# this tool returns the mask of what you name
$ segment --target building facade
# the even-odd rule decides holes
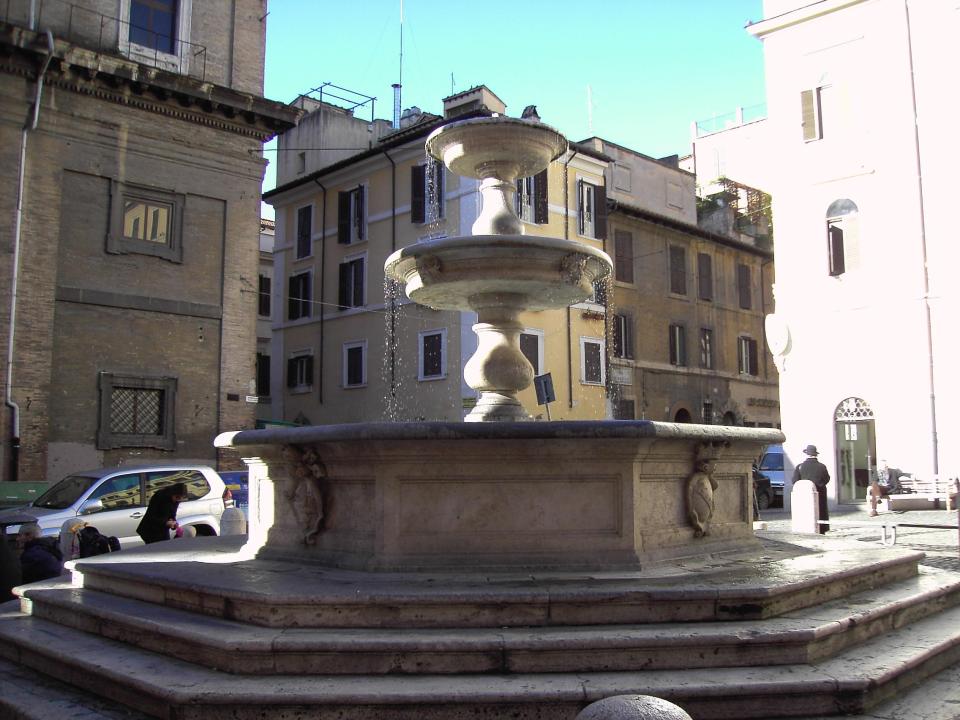
[[[781,397],[788,467],[802,461],[801,448],[815,443],[833,478],[828,490],[832,502],[855,502],[863,498],[879,457],[920,477],[960,475],[959,451],[951,442],[957,421],[950,410],[960,398],[960,384],[952,366],[959,342],[950,322],[960,308],[953,271],[956,231],[950,194],[958,144],[951,128],[953,72],[960,58],[955,38],[960,26],[960,8],[949,0],[765,0],[764,19],[747,27],[764,45],[769,133],[777,170],[770,179],[776,222],[776,311],[768,320],[768,341],[781,370]]]
[[[550,374],[557,399],[548,408],[539,404],[532,386],[518,396],[535,419],[638,418],[776,426],[776,381],[761,340],[769,251],[698,230],[693,174],[595,138],[574,144],[538,176],[517,181],[516,207],[527,234],[577,239],[605,250],[615,259],[619,279],[598,287],[593,298],[563,310],[524,313],[520,344],[536,375]],[[277,234],[274,302],[284,315],[274,318],[272,394],[276,419],[307,423],[350,422],[379,419],[459,420],[471,408],[475,392],[462,382],[462,368],[476,348],[473,312],[436,311],[409,303],[394,287],[382,294],[384,260],[396,249],[423,239],[469,234],[480,207],[477,181],[451,175],[424,155],[424,142],[430,131],[455,118],[505,111],[505,105],[483,86],[444,100],[444,115],[406,114],[407,124],[386,133],[372,124],[370,146],[365,152],[313,169],[309,154],[296,161],[301,173],[280,173],[278,187],[264,196],[276,209]],[[716,358],[708,368],[672,354],[668,333],[677,322],[689,326],[691,353],[703,322],[717,334]],[[695,250],[709,246],[717,258],[717,298],[703,299],[691,294]],[[722,283],[736,277],[738,263],[748,267],[747,305]],[[669,293],[670,260],[682,248],[685,267],[674,266],[691,290]],[[309,148],[297,129],[284,133],[277,141],[281,157],[287,148]],[[300,125],[313,141],[320,119],[307,115]],[[739,339],[746,338],[743,363],[733,360]],[[329,137],[317,145],[342,147],[344,143]],[[343,122],[343,113],[331,108],[323,111]],[[535,117],[535,108],[526,108],[525,117]],[[362,137],[354,127],[346,137]],[[621,274],[629,265],[632,281]],[[631,241],[616,244],[625,233]]]
[[[297,111],[262,98],[266,7],[261,0],[241,0],[228,4],[128,0],[36,3],[14,0],[0,9],[0,171],[12,190],[0,197],[4,217],[16,220],[0,226],[0,300],[6,341],[2,459],[5,480],[54,480],[71,471],[141,459],[174,457],[217,463],[212,441],[220,431],[253,426],[253,405],[244,401],[254,388],[256,294],[247,291],[257,279],[256,227],[264,140],[295,123]]]

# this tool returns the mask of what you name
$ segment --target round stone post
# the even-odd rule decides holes
[[[622,695],[609,697],[589,705],[576,716],[575,720],[691,720],[691,716],[678,706],[664,699],[652,696],[642,695]]]
[[[804,533],[817,533],[819,529],[818,523],[819,518],[818,492],[812,481],[801,479],[793,484],[791,495],[791,508],[792,528],[793,532]]]

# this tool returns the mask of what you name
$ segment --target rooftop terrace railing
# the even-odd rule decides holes
[[[766,102],[750,106],[740,107],[733,111],[726,113],[715,115],[710,118],[693,123],[693,129],[694,137],[700,137],[760,120],[765,118],[767,114]]]
[[[55,37],[100,53],[120,56],[139,63],[206,81],[206,46],[166,35],[119,18],[109,16],[65,0],[36,0],[33,4],[18,0],[0,0],[0,22],[40,31],[50,30]]]

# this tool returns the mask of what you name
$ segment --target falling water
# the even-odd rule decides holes
[[[402,296],[403,288],[401,283],[385,276],[384,281],[384,301],[385,310],[384,314],[385,324],[384,335],[385,339],[384,350],[384,355],[381,373],[382,384],[385,389],[384,404],[384,419],[392,421],[400,421],[398,390],[403,375],[398,372],[399,356],[399,350],[398,345],[401,303],[399,301]]]

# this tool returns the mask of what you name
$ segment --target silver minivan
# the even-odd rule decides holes
[[[777,444],[768,446],[760,460],[758,469],[761,474],[769,478],[774,502],[782,505],[785,483],[784,451],[782,445]]]
[[[107,536],[117,536],[122,548],[144,544],[135,531],[151,498],[158,489],[180,482],[186,485],[187,499],[178,507],[177,520],[181,526],[192,526],[198,535],[219,535],[220,519],[224,509],[223,497],[225,485],[217,472],[209,467],[200,465],[170,464],[105,468],[74,473],[62,479],[29,504],[0,512],[0,519],[7,514],[35,516],[44,536],[58,536],[64,522],[78,516]],[[16,528],[11,526],[9,532],[16,532]]]

